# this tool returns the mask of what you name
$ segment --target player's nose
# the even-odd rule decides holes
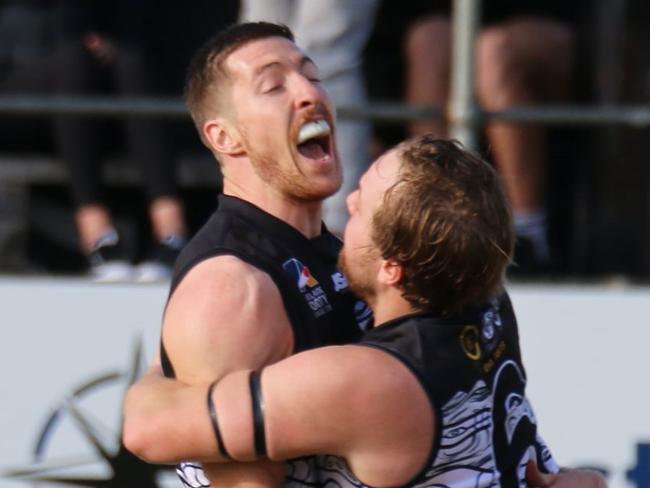
[[[295,102],[297,107],[298,108],[302,109],[325,104],[327,97],[323,89],[319,86],[319,82],[315,82],[303,76],[299,76],[295,78],[296,94]]]

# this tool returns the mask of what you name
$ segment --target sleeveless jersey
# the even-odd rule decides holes
[[[312,239],[308,239],[293,227],[245,201],[229,196],[219,195],[217,209],[203,227],[184,248],[176,263],[171,283],[170,296],[191,269],[204,260],[221,255],[234,256],[268,274],[278,288],[293,331],[294,339],[294,353],[320,346],[358,342],[362,333],[372,322],[371,310],[349,291],[347,281],[337,266],[338,253],[342,243],[324,227],[320,235]],[[184,485],[191,487],[208,487],[209,483],[199,463],[183,463],[176,469]],[[165,376],[175,377],[173,366],[161,341],[161,361]]]
[[[185,247],[178,258],[172,278],[170,296],[188,272],[202,261],[220,255],[232,255],[265,272],[271,277],[279,291],[293,330],[294,338],[294,353],[320,346],[355,342],[360,339],[362,330],[370,324],[371,314],[369,308],[349,291],[347,281],[337,266],[338,253],[341,247],[340,240],[323,228],[323,232],[316,238],[308,239],[293,227],[245,201],[220,194],[217,209],[205,225]],[[164,371],[167,376],[174,376],[173,367],[165,352],[163,343],[161,353]]]
[[[534,459],[542,472],[556,472],[558,468],[549,451],[537,433],[537,422],[525,393],[526,377],[521,358],[516,320],[508,296],[504,293],[499,299],[484,307],[478,308],[453,319],[446,319],[434,313],[409,315],[382,325],[367,332],[359,344],[384,350],[404,363],[417,378],[430,399],[435,416],[435,436],[432,451],[424,468],[407,486],[424,487],[525,487],[525,469],[529,460]],[[296,486],[312,485],[347,487],[365,487],[351,472],[343,459],[332,456],[316,456],[316,472],[306,465],[292,474]]]

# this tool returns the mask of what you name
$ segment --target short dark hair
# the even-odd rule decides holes
[[[228,75],[222,65],[223,60],[231,53],[248,42],[271,37],[282,37],[294,42],[294,36],[290,29],[283,25],[265,22],[251,22],[232,25],[219,32],[211,38],[196,52],[191,61],[187,73],[184,94],[185,101],[195,124],[201,134],[201,128],[206,119],[206,100],[210,91],[221,86]]]
[[[385,194],[384,201],[373,217],[372,238],[384,259],[395,259],[403,268],[404,274],[399,286],[404,296],[415,309],[437,309],[445,315],[457,313],[468,307],[485,304],[498,293],[513,252],[514,235],[509,207],[498,176],[492,167],[479,157],[464,149],[459,142],[423,136],[401,143],[396,149],[401,162],[398,180]]]

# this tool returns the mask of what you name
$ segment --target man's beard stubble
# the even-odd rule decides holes
[[[376,292],[362,266],[359,265],[362,263],[357,263],[358,269],[353,271],[354,265],[350,266],[345,256],[345,249],[342,247],[338,257],[338,266],[347,279],[350,290],[359,298],[372,307],[376,294]],[[358,277],[356,271],[360,271]]]
[[[244,143],[247,154],[255,171],[261,179],[285,195],[289,196],[294,199],[307,202],[321,202],[326,198],[333,195],[339,189],[342,182],[339,183],[338,187],[330,191],[317,190],[310,185],[308,180],[298,169],[292,159],[292,168],[282,168],[279,162],[267,154],[263,154],[252,147],[249,143],[249,138],[244,131]]]

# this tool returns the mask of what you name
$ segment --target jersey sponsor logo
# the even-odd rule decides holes
[[[291,258],[283,263],[283,268],[295,281],[301,293],[302,293],[314,315],[317,318],[332,310],[332,307],[324,291],[307,266],[295,258]]]
[[[332,280],[336,293],[347,289],[349,285],[347,279],[344,274],[338,271],[331,275]]]

